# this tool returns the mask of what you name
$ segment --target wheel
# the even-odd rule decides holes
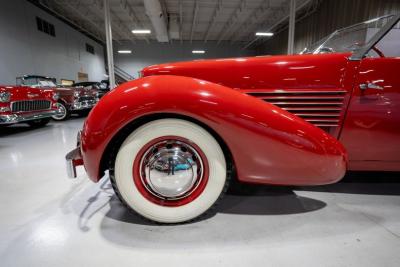
[[[50,119],[51,118],[43,118],[45,119],[40,119],[29,121],[27,123],[29,126],[34,127],[40,127],[44,126],[49,123]]]
[[[218,143],[211,134],[198,125],[181,119],[160,119],[148,123],[138,128],[129,135],[122,144],[116,156],[114,168],[110,168],[110,178],[117,195],[123,203],[147,219],[162,223],[177,223],[191,220],[203,214],[217,203],[221,199],[227,188],[229,180],[227,176],[227,167],[223,151]]]
[[[62,121],[68,119],[70,117],[70,113],[65,104],[61,102],[57,102],[59,103],[56,103],[58,110],[57,114],[52,116],[52,119],[56,121]]]

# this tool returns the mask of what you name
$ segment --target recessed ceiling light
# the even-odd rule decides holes
[[[195,54],[204,54],[205,52],[205,50],[193,50],[192,53]]]
[[[274,33],[270,32],[256,32],[255,35],[258,36],[268,36],[269,37],[274,35]]]
[[[130,54],[133,52],[130,50],[118,50],[118,53],[123,54]]]
[[[151,32],[151,30],[145,29],[136,29],[131,31],[133,32],[131,33],[136,34],[150,34]]]

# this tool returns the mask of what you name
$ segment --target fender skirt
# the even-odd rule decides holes
[[[213,83],[188,77],[161,75],[163,76],[150,76],[125,83],[116,88],[103,97],[90,113],[85,123],[82,133],[82,145],[81,149],[85,168],[91,180],[97,182],[103,174],[100,170],[100,163],[107,146],[112,139],[123,127],[137,119],[150,115],[167,113],[190,117],[206,125],[215,131],[224,141],[232,155],[239,180],[245,182],[286,185],[318,185],[336,182],[344,176],[346,169],[346,152],[344,148],[336,139],[325,132],[300,118],[271,104],[244,94],[239,91]]]

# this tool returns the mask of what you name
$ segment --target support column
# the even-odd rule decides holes
[[[110,87],[111,90],[115,88],[115,83],[114,64],[113,57],[112,36],[111,19],[110,14],[109,1],[107,0],[103,0],[104,13],[105,17],[105,23],[106,43],[107,58],[108,64],[108,71]]]
[[[289,26],[288,45],[288,54],[291,55],[294,53],[294,37],[295,33],[296,7],[296,0],[290,0],[290,9]]]

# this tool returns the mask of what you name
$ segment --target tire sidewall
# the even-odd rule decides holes
[[[65,104],[61,102],[57,102],[57,105],[61,105],[63,106],[65,111],[65,115],[62,118],[58,118],[56,115],[52,116],[52,119],[56,121],[62,121],[68,119],[69,116],[69,112],[66,105]]]
[[[225,156],[217,141],[204,129],[198,125],[181,119],[160,119],[148,123],[140,127],[130,134],[123,143],[117,154],[115,165],[115,179],[116,185],[122,197],[126,204],[141,215],[147,218],[158,222],[169,223],[175,223],[187,221],[195,218],[207,211],[218,199],[224,189],[227,177]],[[206,157],[209,165],[209,175],[207,184],[201,194],[191,202],[182,206],[172,207],[158,205],[148,200],[140,193],[133,180],[133,164],[137,154],[144,145],[153,140],[163,136],[180,136],[194,142],[202,150]]]

